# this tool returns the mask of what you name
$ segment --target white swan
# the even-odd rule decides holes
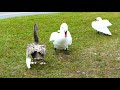
[[[106,27],[113,25],[107,20],[102,20],[102,18],[101,17],[97,17],[95,20],[97,21],[93,21],[91,24],[92,27],[99,32],[101,32],[108,35],[112,35],[108,28]]]
[[[65,49],[63,50],[67,50],[68,49],[68,45],[71,45],[72,43],[72,38],[70,32],[68,30],[68,25],[66,23],[62,23],[60,27],[60,31],[59,29],[58,32],[53,32],[50,37],[49,41],[52,42],[53,42],[55,50],[57,49],[61,50]]]

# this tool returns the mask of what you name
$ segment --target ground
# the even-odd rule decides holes
[[[49,14],[41,15],[27,16],[19,17],[4,19],[0,20],[0,73],[0,77],[5,78],[5,77],[14,78],[92,78],[109,78],[120,77],[120,13],[118,12],[65,12],[63,13]],[[32,68],[29,70],[27,69],[25,61],[26,55],[26,48],[27,44],[33,42],[33,26],[36,22],[38,24],[39,32],[38,31],[39,36],[40,44],[46,44],[47,48],[47,53],[45,59],[47,64],[43,65],[32,65]],[[69,46],[69,55],[64,55],[63,51],[58,51],[59,55],[56,55],[53,46],[53,44],[49,42],[49,38],[52,32],[57,31],[63,22],[66,22],[68,24],[70,33],[71,33],[73,40],[73,42],[71,46]],[[108,19],[113,25],[109,28],[112,34],[112,36],[108,36],[103,34],[97,33],[91,26],[91,22],[98,16],[102,17],[104,19]]]

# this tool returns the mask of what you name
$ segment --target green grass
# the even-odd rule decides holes
[[[62,13],[50,14],[43,15],[39,15],[27,16],[4,19],[0,20],[0,73],[1,71],[0,76],[2,78],[112,78],[116,77],[119,78],[120,76],[120,13],[118,12],[66,12]],[[29,71],[26,66],[26,47],[28,43],[32,43],[33,41],[33,26],[36,22],[38,24],[39,32],[38,31],[39,36],[40,44],[46,44],[47,48],[47,53],[45,59],[47,63],[46,65],[32,65],[32,67]],[[49,38],[52,32],[58,30],[62,22],[66,22],[68,24],[70,33],[71,33],[73,40],[73,42],[71,46],[69,46],[70,55],[65,55],[61,52],[57,55],[55,55],[55,54],[52,43],[49,43]],[[111,32],[114,35],[110,36],[99,34],[97,34],[95,30],[91,27],[91,22],[98,16],[102,17],[104,19],[108,19],[113,25],[109,28]]]

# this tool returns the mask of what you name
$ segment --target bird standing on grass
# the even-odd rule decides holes
[[[98,31],[98,34],[100,32],[108,35],[112,35],[108,28],[106,27],[113,25],[107,20],[102,20],[102,18],[101,17],[97,17],[95,20],[95,21],[92,22],[91,25],[94,29]]]
[[[70,32],[68,30],[68,25],[66,23],[62,23],[60,27],[60,31],[59,29],[58,32],[53,32],[50,37],[49,41],[52,42],[53,42],[54,48],[56,52],[56,49],[63,50],[66,52],[65,55],[67,52],[68,48],[69,47],[67,46],[72,44],[72,38]]]

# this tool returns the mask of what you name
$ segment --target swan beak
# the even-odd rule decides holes
[[[67,36],[67,30],[65,33],[65,39]]]

